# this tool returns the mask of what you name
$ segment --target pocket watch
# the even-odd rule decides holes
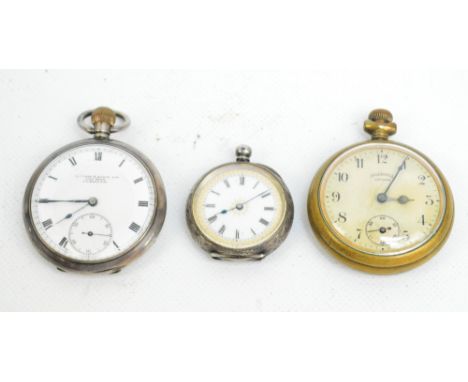
[[[286,238],[292,226],[294,211],[292,198],[288,189],[279,175],[272,169],[264,165],[249,162],[252,151],[249,146],[239,146],[236,150],[237,161],[219,166],[208,172],[198,181],[189,197],[186,210],[187,223],[193,237],[205,251],[209,252],[214,259],[225,260],[260,260],[278,248]]]
[[[94,137],[72,143],[57,150],[44,160],[33,174],[26,189],[24,200],[24,221],[29,235],[39,252],[63,271],[102,272],[116,273],[146,250],[158,235],[164,222],[166,211],[166,198],[163,183],[157,170],[145,156],[125,143],[110,139],[110,135],[128,127],[130,120],[125,114],[102,107],[97,109],[84,112],[78,118],[78,125]]]
[[[330,251],[347,264],[362,271],[381,274],[396,273],[410,269],[426,261],[440,249],[450,234],[454,216],[454,204],[452,194],[448,184],[440,170],[424,155],[411,147],[389,140],[388,137],[396,133],[397,127],[390,112],[382,109],[371,111],[368,119],[364,124],[364,130],[372,136],[371,140],[345,148],[330,158],[316,174],[309,192],[308,211],[310,222],[317,236]]]

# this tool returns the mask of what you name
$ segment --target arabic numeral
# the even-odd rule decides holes
[[[358,228],[356,230],[357,235],[355,241],[355,242],[361,239],[362,231],[362,229]]]
[[[426,199],[425,204],[429,206],[435,205],[434,204],[435,202],[431,195],[426,195]]]
[[[347,182],[349,179],[349,174],[345,172],[340,172],[336,173],[336,174],[338,178],[338,182]]]
[[[402,234],[402,240],[406,240],[406,241],[410,239],[410,236],[408,231],[406,230],[404,230]]]
[[[388,154],[382,152],[377,155],[377,162],[380,164],[387,164],[388,158]]]
[[[338,215],[338,217],[335,222],[336,223],[346,223],[347,221],[347,214],[344,212],[340,212]]]
[[[425,185],[426,177],[425,175],[419,175],[418,177],[419,185]]]
[[[339,202],[341,198],[341,194],[338,192],[332,192],[331,194],[331,198],[333,202]]]
[[[364,159],[362,158],[358,158],[356,157],[355,159],[357,168],[360,169],[362,169],[364,166]]]

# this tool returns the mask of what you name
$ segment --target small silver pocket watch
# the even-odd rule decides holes
[[[146,157],[127,144],[110,139],[109,135],[128,127],[130,120],[125,114],[103,107],[85,112],[78,117],[78,125],[94,137],[72,143],[56,151],[43,161],[31,177],[24,198],[24,221],[32,242],[42,254],[62,271],[101,272],[115,273],[144,252],[152,243],[162,228],[166,212],[166,198],[163,183],[157,170]]]
[[[213,258],[223,260],[260,260],[279,247],[286,238],[292,225],[294,213],[294,208],[292,198],[288,189],[279,175],[272,168],[259,164],[250,163],[251,149],[247,146],[241,146],[236,149],[237,162],[228,163],[215,168],[207,173],[198,181],[189,197],[186,210],[187,223],[193,237]]]

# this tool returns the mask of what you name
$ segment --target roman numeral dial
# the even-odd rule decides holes
[[[44,169],[33,189],[31,201],[31,213],[35,229],[41,240],[49,247],[71,259],[82,262],[94,262],[105,261],[121,255],[134,246],[148,230],[156,210],[157,195],[151,174],[140,159],[122,147],[98,143],[85,144],[66,151],[54,158]]]
[[[208,177],[209,181],[203,182],[195,192],[193,200],[193,210],[196,221],[200,228],[209,239],[225,247],[239,248],[246,248],[257,245],[270,237],[282,223],[285,215],[286,203],[283,189],[276,179],[267,172],[252,166],[239,166],[233,165],[226,168],[222,167],[214,170]]]

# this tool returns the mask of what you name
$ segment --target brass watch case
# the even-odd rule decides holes
[[[349,146],[339,151],[325,162],[318,171],[313,179],[308,196],[308,214],[310,223],[317,237],[332,255],[352,268],[369,273],[380,274],[394,274],[410,270],[426,262],[439,251],[449,236],[452,228],[454,217],[454,202],[452,193],[448,183],[442,173],[436,165],[422,153],[409,146],[389,140],[385,136]],[[420,156],[430,165],[438,176],[441,182],[446,201],[445,210],[440,224],[437,229],[427,241],[416,248],[395,256],[377,256],[356,249],[343,242],[328,226],[321,210],[319,193],[324,175],[332,163],[341,155],[354,148],[361,147],[375,143],[395,145],[411,151]]]

